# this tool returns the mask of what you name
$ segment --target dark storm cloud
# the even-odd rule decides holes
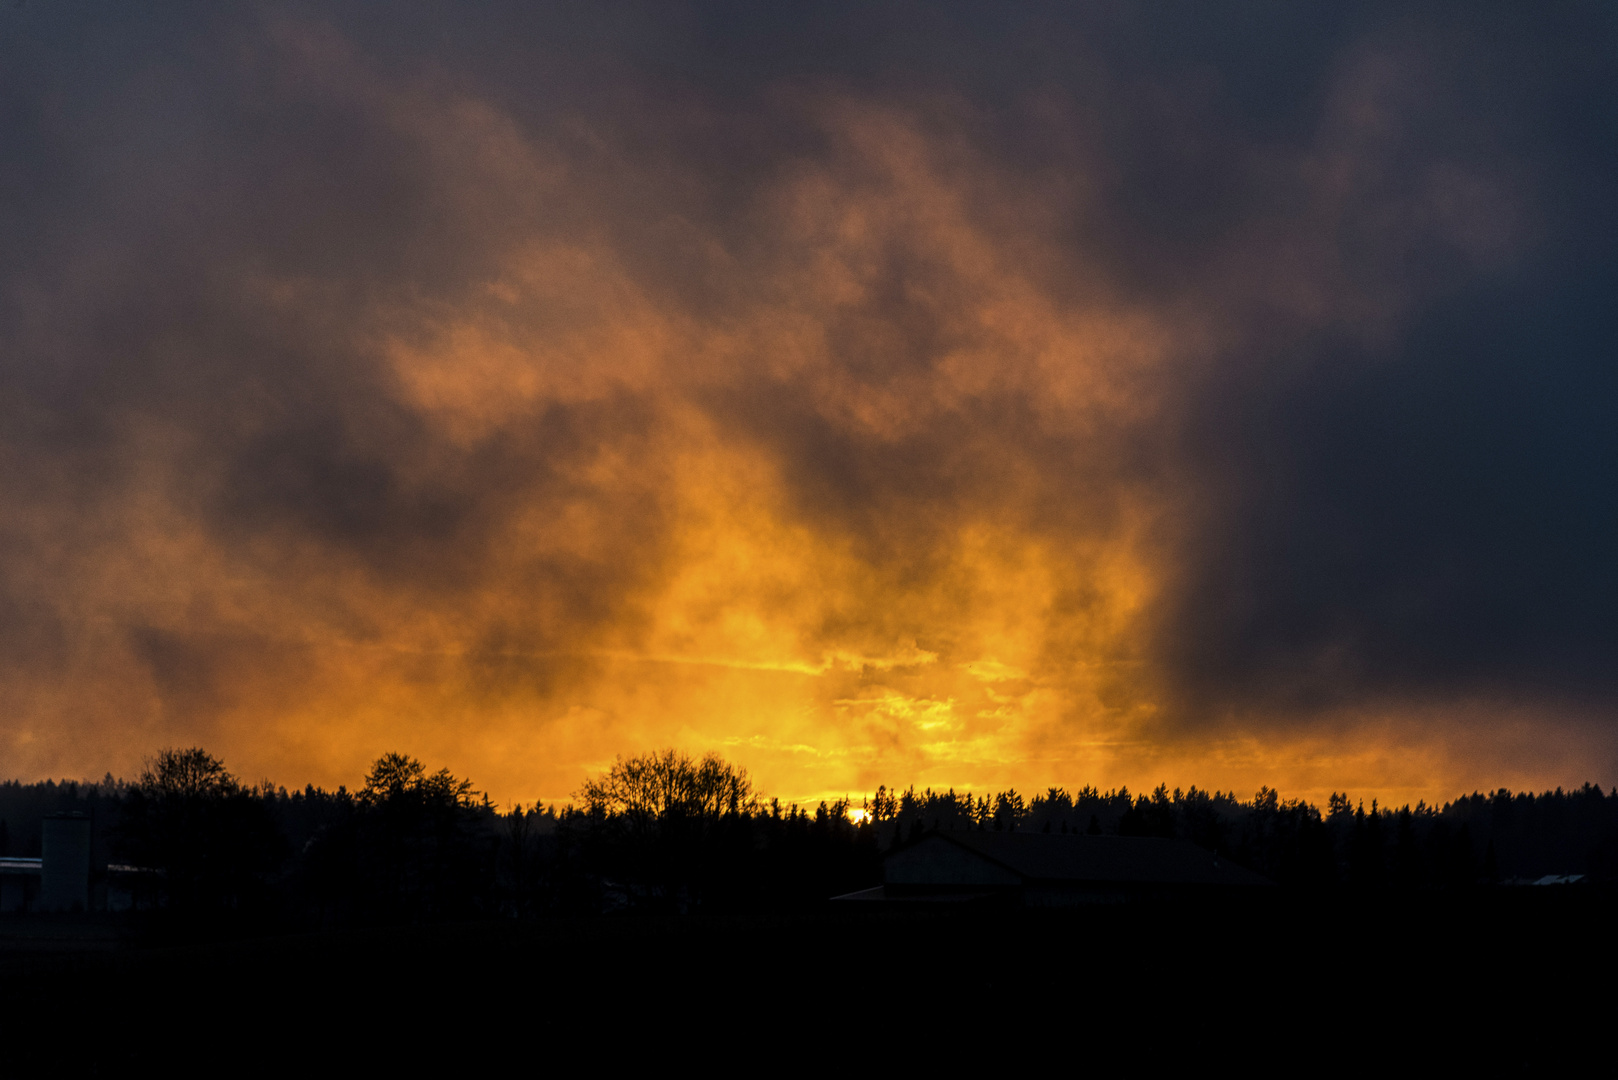
[[[1028,693],[995,690],[961,726],[963,746],[1044,745],[1093,721],[1114,741],[1235,729],[1290,738],[1361,711],[1474,702],[1608,715],[1618,634],[1614,312],[1618,106],[1610,9],[1461,6],[823,4],[402,5],[23,5],[0,14],[0,606],[11,747],[41,769],[72,754],[39,750],[59,732],[97,730],[103,741],[270,731],[304,697],[323,703],[285,730],[390,730],[391,719],[346,720],[373,684],[392,710],[457,708],[463,735],[488,702],[527,702],[554,739],[612,709],[567,697],[602,655],[819,673],[843,662],[875,671],[1019,671]],[[927,709],[969,691],[893,678],[884,707],[942,730]],[[878,699],[837,684],[833,713]],[[974,722],[1045,710],[994,735]],[[689,693],[661,674],[646,696]]]
[[[1237,382],[1209,403],[1218,411],[1197,446],[1229,474],[1211,478],[1227,495],[1212,526],[1200,533],[1176,616],[1174,666],[1199,682],[1198,690],[1308,705],[1368,692],[1482,690],[1555,696],[1610,695],[1618,674],[1614,543],[1618,538],[1618,434],[1610,418],[1618,387],[1613,361],[1612,267],[1543,257],[1521,272],[1466,289],[1414,317],[1390,349],[1374,354],[1341,342],[1310,343],[1308,363],[1265,385]]]
[[[1430,96],[1406,106],[1392,153],[1338,227],[1346,282],[1373,290],[1378,276],[1397,282],[1403,314],[1388,333],[1368,340],[1347,326],[1253,344],[1254,360],[1225,365],[1191,420],[1188,453],[1212,466],[1202,472],[1214,504],[1186,547],[1181,587],[1166,615],[1167,666],[1190,685],[1192,698],[1293,711],[1384,695],[1461,695],[1610,704],[1616,681],[1614,540],[1618,538],[1618,434],[1609,418],[1616,403],[1613,196],[1617,189],[1618,82],[1604,56],[1613,41],[1611,13],[1565,10],[1530,23],[1486,16],[1450,40],[1421,25],[1408,32],[1405,57],[1428,63]],[[1508,198],[1462,190],[1437,201],[1419,189],[1436,167],[1460,164],[1512,190]],[[1456,228],[1453,215],[1470,213],[1479,219]],[[1469,196],[1499,203],[1466,208]]]

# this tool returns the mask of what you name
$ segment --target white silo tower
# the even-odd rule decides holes
[[[89,905],[89,879],[91,855],[91,820],[86,814],[74,812],[48,815],[43,821],[41,886],[37,901],[37,911],[60,911],[87,910]]]

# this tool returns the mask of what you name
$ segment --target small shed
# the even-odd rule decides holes
[[[883,860],[883,885],[836,899],[898,902],[959,903],[997,902],[1029,907],[1059,907],[1184,897],[1271,886],[1266,878],[1189,842],[1157,838],[975,831],[930,833],[889,853]]]

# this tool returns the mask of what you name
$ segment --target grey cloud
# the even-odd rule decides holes
[[[1292,4],[1074,10],[1070,5],[643,5],[638,7],[269,5],[247,11],[30,4],[0,17],[0,496],[9,519],[0,618],[13,669],[58,681],[85,607],[126,623],[128,650],[172,709],[197,716],[224,709],[232,674],[255,662],[233,623],[211,647],[97,579],[124,529],[202,535],[221,581],[270,576],[284,639],[299,613],[372,640],[406,609],[456,629],[480,684],[546,695],[580,663],[541,656],[632,639],[678,547],[670,457],[695,428],[768,459],[796,525],[843,542],[873,571],[950,588],[949,524],[963,515],[1014,524],[1058,552],[1117,536],[1136,501],[1158,508],[1151,549],[1163,565],[1137,658],[1168,688],[1164,721],[1190,728],[1234,711],[1277,727],[1369,700],[1503,694],[1606,708],[1618,652],[1612,287],[1618,120],[1611,10],[1578,4],[1528,18],[1508,6],[1347,5],[1326,13]],[[460,319],[552,364],[537,390],[468,435],[399,372],[397,350],[451,339]],[[913,135],[925,161],[895,164],[848,133],[863,123]],[[1035,312],[1074,320],[1057,361],[1018,335]],[[1127,343],[1139,323],[1163,327],[1163,343],[1106,356],[1105,322]],[[950,397],[940,390],[963,355],[996,377]],[[293,645],[261,663],[291,673],[318,666],[317,650]],[[523,302],[502,300],[533,261],[550,277]],[[988,314],[972,306],[1012,278],[1022,291]]]

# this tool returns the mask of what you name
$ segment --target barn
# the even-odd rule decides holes
[[[883,860],[883,885],[835,898],[839,900],[912,903],[997,904],[1030,907],[1059,907],[1195,897],[1273,886],[1268,879],[1190,842],[1160,838],[979,831],[934,831],[892,851]]]

